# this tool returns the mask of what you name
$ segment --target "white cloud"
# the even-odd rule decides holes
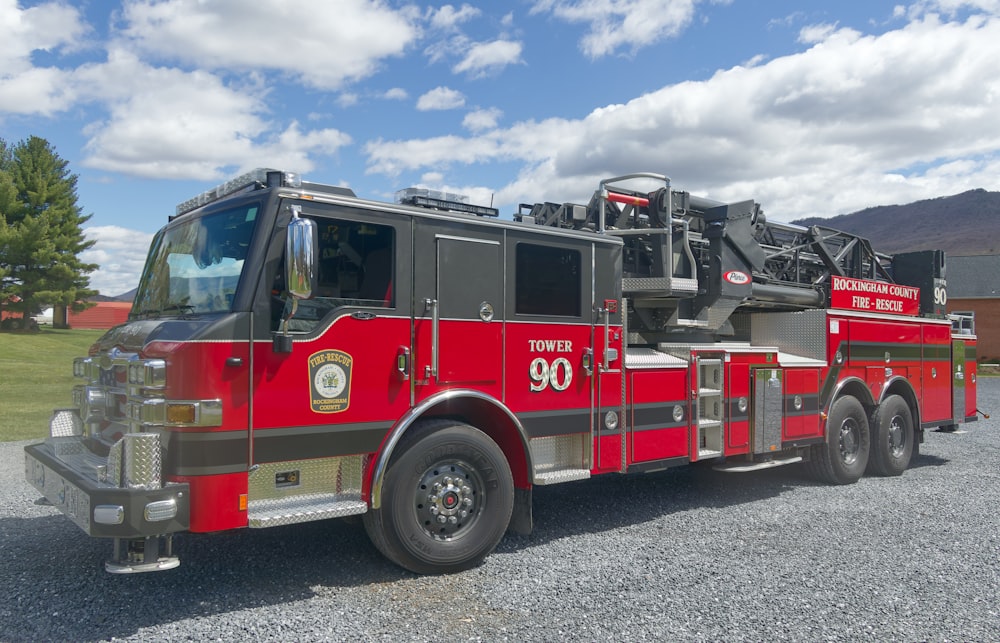
[[[108,64],[85,66],[73,75],[81,87],[89,87],[90,99],[96,100],[98,92],[109,105],[109,120],[92,123],[83,131],[89,137],[83,164],[88,167],[138,176],[161,178],[217,178],[227,173],[225,168],[269,166],[307,172],[315,166],[309,157],[314,154],[332,154],[351,141],[347,135],[333,129],[311,130],[304,135],[295,121],[282,127],[265,119],[266,107],[257,97],[261,92],[235,90],[210,73],[150,67],[126,52],[112,51]]]
[[[337,97],[336,101],[337,105],[343,108],[351,107],[359,103],[360,99],[359,95],[354,92],[343,92]]]
[[[395,11],[384,3],[361,0],[313,0],[290,3],[283,0],[258,0],[248,3],[238,0],[220,0],[209,4],[199,0],[129,0],[124,3],[122,19],[126,25],[124,33],[140,50],[163,58],[214,69],[266,69],[283,71],[298,77],[307,85],[325,89],[337,89],[347,82],[373,75],[384,58],[401,55],[420,33],[414,22],[418,17],[410,6]]]
[[[81,260],[87,263],[95,263],[100,266],[90,277],[90,286],[104,295],[117,296],[137,287],[153,235],[117,226],[94,226],[83,229],[87,239],[96,241],[93,247],[81,253]]]
[[[536,0],[531,10],[531,14],[548,13],[559,19],[572,23],[585,23],[589,29],[580,42],[581,50],[592,59],[617,53],[622,49],[633,52],[640,48],[676,35],[689,25],[693,17],[697,3],[705,0]]]
[[[429,21],[432,27],[445,30],[454,29],[458,25],[482,14],[480,10],[468,4],[464,4],[458,9],[448,3],[437,10],[429,10]]]
[[[906,15],[914,19],[922,17],[930,13],[942,13],[953,18],[960,10],[970,10],[987,13],[996,14],[1000,13],[1000,0],[918,0],[908,5],[897,6],[894,11],[895,16]]]
[[[76,8],[57,2],[42,3],[27,9],[21,9],[17,0],[0,0],[0,74],[11,75],[31,69],[30,55],[36,51],[52,51],[72,50],[80,46],[82,38],[90,29]]]
[[[471,46],[463,59],[452,68],[455,73],[468,73],[473,76],[481,76],[497,72],[508,65],[522,62],[521,57],[523,46],[521,42],[510,41],[501,39],[490,42],[476,43]]]
[[[805,44],[814,44],[828,39],[837,29],[837,24],[819,24],[808,26],[800,30],[798,41]]]
[[[420,96],[417,102],[416,108],[421,111],[444,110],[455,109],[461,107],[465,104],[465,98],[461,92],[442,86],[431,90]]]
[[[490,108],[486,109],[478,109],[467,114],[463,119],[462,125],[467,129],[474,132],[495,128],[503,112],[496,108]]]
[[[76,98],[73,89],[67,82],[68,74],[54,67],[32,67],[31,55],[37,51],[63,53],[75,50],[81,46],[83,37],[89,32],[89,28],[76,8],[53,2],[43,3],[27,9],[20,9],[17,0],[0,0],[0,112],[49,115],[68,108]]]
[[[494,130],[481,135],[467,138],[455,135],[449,135],[432,138],[389,141],[378,139],[366,143],[364,149],[368,157],[367,174],[381,173],[389,175],[397,175],[404,171],[430,167],[447,167],[452,164],[466,164],[487,163],[495,161],[517,161],[542,162],[563,142],[578,136],[579,122],[562,119],[549,119],[539,123],[533,122],[519,123],[506,130]]]
[[[31,69],[9,76],[0,76],[0,112],[19,114],[38,114],[49,116],[69,108],[77,99],[75,89],[70,82],[71,74],[58,69],[49,67]]]
[[[402,88],[396,87],[388,90],[381,96],[388,100],[406,100],[409,96],[408,92]]]
[[[995,171],[1000,163],[1000,119],[996,118],[1000,87],[995,61],[1000,59],[1000,19],[973,16],[962,22],[944,22],[931,15],[879,36],[864,36],[850,29],[830,30],[807,51],[753,66],[722,70],[708,80],[671,85],[621,104],[598,108],[580,120],[554,119],[519,123],[507,129],[490,129],[468,137],[446,136],[420,140],[372,141],[365,146],[369,172],[392,174],[453,165],[519,162],[522,168],[517,178],[497,191],[500,203],[587,198],[601,177],[645,170],[672,175],[678,187],[721,199],[756,198],[777,220],[848,212],[878,203],[907,202],[970,187],[1000,187]]]

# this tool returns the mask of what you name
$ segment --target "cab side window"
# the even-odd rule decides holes
[[[575,250],[519,242],[516,248],[515,285],[516,314],[577,317],[581,315],[582,284],[581,253]]]
[[[317,255],[317,284],[312,299],[300,301],[296,313],[289,322],[289,330],[293,332],[312,332],[329,311],[344,306],[387,308],[395,306],[394,285],[395,230],[389,226],[345,220],[316,217],[310,217],[317,224],[319,243]],[[291,310],[291,303],[286,293],[281,293],[283,316]]]
[[[315,298],[333,299],[337,305],[350,305],[384,307],[393,307],[393,284],[394,230],[389,226],[332,219],[316,219],[319,235],[318,272],[318,286]]]

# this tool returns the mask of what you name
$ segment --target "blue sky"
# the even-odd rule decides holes
[[[508,217],[520,202],[586,200],[601,178],[640,171],[667,174],[675,187],[721,200],[756,199],[774,220],[833,215],[882,204],[903,203],[979,188],[1000,190],[1000,0],[837,1],[733,0],[518,0],[446,4],[351,0],[99,0],[57,1],[0,0],[0,138],[13,143],[33,134],[47,139],[79,177],[79,203],[88,215],[87,235],[98,242],[85,258],[101,265],[90,282],[104,294],[118,294],[135,287],[149,240],[178,203],[244,170],[262,166],[299,171],[309,179],[349,186],[364,197],[389,201],[397,189],[416,186],[466,193],[479,203],[495,202]]]

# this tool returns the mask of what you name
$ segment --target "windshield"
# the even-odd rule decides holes
[[[154,239],[132,308],[132,317],[224,312],[229,311],[244,265],[260,204],[254,203],[196,218],[185,218],[184,222],[161,230]]]

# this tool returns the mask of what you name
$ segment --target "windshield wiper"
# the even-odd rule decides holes
[[[188,304],[175,303],[162,306],[156,312],[157,315],[161,315],[166,312],[176,311],[181,313],[182,317],[190,313],[194,312],[195,306]]]

